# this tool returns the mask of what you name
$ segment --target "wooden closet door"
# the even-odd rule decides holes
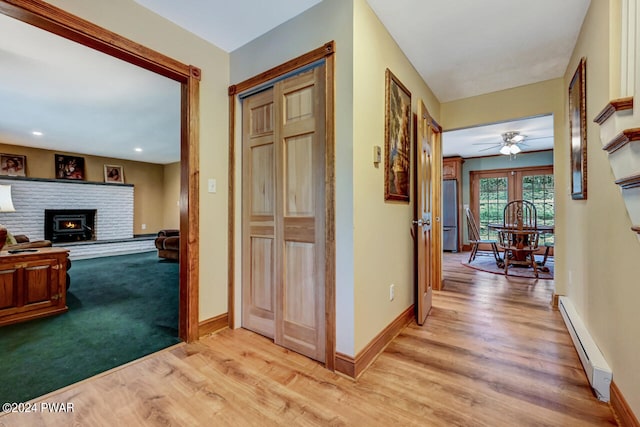
[[[325,77],[324,65],[275,83],[273,89],[245,98],[243,107],[243,327],[274,339],[275,343],[322,362],[326,359],[325,286]]]
[[[276,271],[277,282],[276,307],[276,343],[320,361],[325,361],[325,248],[324,244],[325,216],[325,185],[324,181],[325,159],[324,65],[278,83],[275,86],[277,137],[276,162],[277,190],[276,255],[278,261]]]
[[[276,196],[273,88],[245,99],[243,103],[243,186],[242,227],[243,231],[242,262],[242,294],[243,304],[242,317],[243,327],[271,338],[275,336],[275,255],[276,251],[275,234]]]

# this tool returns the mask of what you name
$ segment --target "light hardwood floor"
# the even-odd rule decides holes
[[[310,425],[389,426],[572,426],[617,425],[608,406],[593,396],[560,315],[549,307],[554,284],[550,281],[512,278],[474,271],[459,264],[466,254],[446,254],[444,269],[445,289],[434,294],[432,312],[423,328],[412,324],[399,335],[357,381],[330,372],[311,360],[278,347],[265,338],[244,330],[226,330],[190,345],[180,345],[36,400],[49,403],[72,402],[74,413],[16,413],[0,416],[0,426],[227,426]]]

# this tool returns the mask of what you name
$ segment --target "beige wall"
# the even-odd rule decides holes
[[[423,100],[431,115],[439,122],[440,116],[440,106],[439,102],[389,34],[365,0],[354,0],[354,48],[353,145],[354,231],[355,354],[362,350],[374,337],[414,302],[413,243],[411,236],[414,194],[410,195],[411,203],[386,202],[384,198],[384,161],[377,167],[373,165],[372,156],[373,148],[376,144],[382,148],[384,159],[385,111],[385,71],[388,67],[412,94],[412,112],[416,113],[418,100]],[[395,284],[395,299],[390,302],[389,295],[390,284]]]
[[[227,312],[227,262],[228,166],[228,111],[227,88],[229,84],[229,54],[151,12],[132,0],[114,0],[107,2],[76,0],[47,0],[52,4],[179,61],[199,67],[202,71],[200,86],[200,249],[200,311],[199,316],[202,321]],[[217,178],[217,193],[207,193],[207,178]]]
[[[614,379],[636,415],[640,417],[640,370],[636,369],[640,350],[640,317],[638,309],[640,294],[637,265],[640,259],[640,244],[636,236],[629,229],[631,225],[619,188],[615,185],[607,154],[602,148],[597,124],[593,123],[593,119],[611,99],[619,97],[619,86],[610,82],[618,79],[617,66],[609,62],[618,58],[616,39],[610,40],[609,36],[619,31],[616,21],[609,18],[618,16],[617,1],[607,2],[592,2],[564,77],[564,86],[567,87],[581,57],[587,57],[587,142],[588,197],[586,201],[571,201],[567,190],[556,195],[566,200],[565,219],[566,234],[572,243],[565,245],[557,255],[566,259],[565,266],[568,276],[565,290],[612,369]],[[564,149],[558,162],[569,165],[569,151]],[[565,167],[563,173],[568,177],[569,171]]]
[[[0,153],[26,155],[27,177],[54,179],[55,175],[55,167],[54,154],[61,154],[79,156],[85,158],[85,181],[104,182],[104,164],[123,166],[125,183],[134,185],[134,234],[141,234],[154,233],[165,226],[164,214],[156,207],[164,205],[165,192],[164,183],[164,169],[162,165],[81,154],[52,150],[47,150],[0,143]],[[142,224],[146,224],[146,229],[142,229]]]
[[[180,193],[180,163],[176,162],[164,166],[164,192],[165,196],[163,202],[163,206],[162,210],[163,214],[163,223],[165,228],[174,229],[179,229],[180,221],[180,209],[179,205]]]

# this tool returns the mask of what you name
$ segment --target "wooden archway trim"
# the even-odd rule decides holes
[[[326,104],[325,125],[326,148],[325,153],[325,275],[325,317],[326,325],[325,368],[335,370],[336,346],[335,289],[336,285],[335,260],[335,156],[335,97],[335,65],[334,61],[335,41],[329,41],[322,46],[248,79],[229,87],[229,183],[228,248],[228,319],[230,328],[234,328],[235,306],[235,214],[235,183],[236,97],[240,93],[259,86],[324,58],[326,62],[326,86],[325,100]]]
[[[187,237],[180,240],[180,276],[179,335],[181,339],[190,342],[198,339],[198,307],[199,261],[198,235],[199,229],[199,83],[201,71],[196,67],[183,64],[158,52],[152,50],[40,0],[0,0],[0,13],[14,18],[73,41],[180,82],[182,86],[181,97],[181,152],[180,227],[181,235]]]

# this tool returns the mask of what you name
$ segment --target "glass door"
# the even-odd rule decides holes
[[[503,210],[507,203],[513,200],[523,199],[535,204],[538,224],[545,225],[554,225],[554,179],[552,166],[526,168],[485,171],[474,171],[470,172],[471,184],[471,209],[478,223],[481,239],[497,240],[497,232],[488,228],[489,223],[503,223]],[[553,234],[545,234],[540,236],[540,245],[547,243],[553,244]]]

